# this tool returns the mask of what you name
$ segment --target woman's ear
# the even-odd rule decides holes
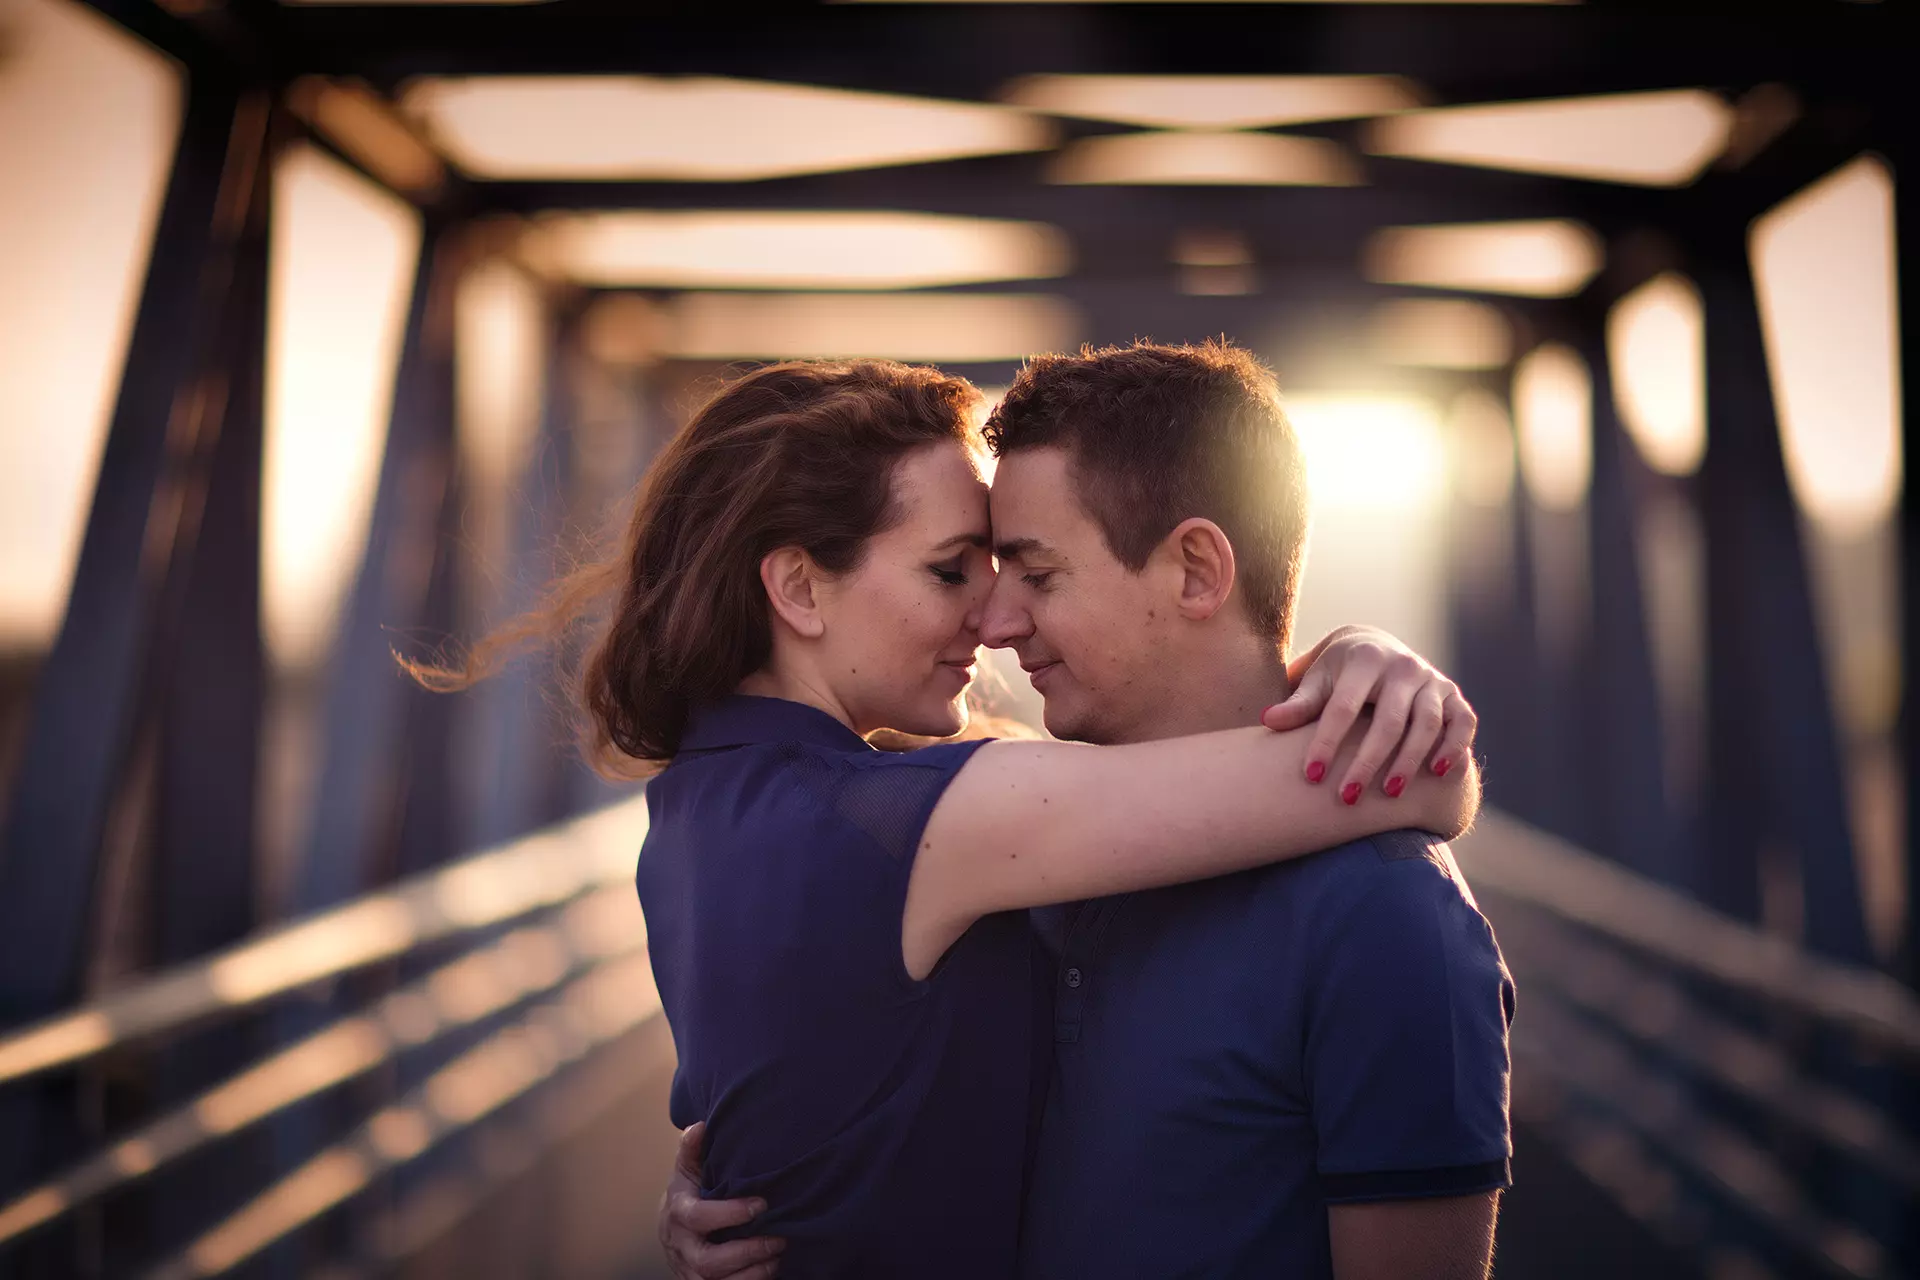
[[[1169,551],[1180,576],[1180,589],[1176,605],[1181,616],[1197,621],[1208,619],[1225,604],[1233,588],[1236,572],[1234,553],[1230,542],[1218,525],[1204,518],[1194,517],[1181,522],[1169,535],[1162,545]]]
[[[760,576],[775,616],[796,634],[806,638],[817,638],[823,634],[825,624],[814,589],[818,575],[811,557],[801,548],[788,546],[776,549],[764,556],[760,564]]]

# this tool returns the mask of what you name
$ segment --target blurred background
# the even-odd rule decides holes
[[[863,354],[937,363],[997,392],[1032,351],[1226,334],[1276,367],[1311,460],[1315,517],[1299,637],[1357,620],[1389,627],[1457,677],[1480,709],[1490,815],[1458,852],[1516,972],[1515,1166],[1495,1274],[1520,1277],[1920,1276],[1920,862],[1907,814],[1917,724],[1909,681],[1919,524],[1904,491],[1902,374],[1913,369],[1913,216],[1895,189],[1918,155],[1896,1],[1788,0],[1759,9],[1599,0],[1440,3],[1038,4],[0,0],[0,1275],[656,1276],[652,1211],[672,1158],[663,1097],[673,1064],[629,881],[645,812],[573,759],[546,658],[460,698],[428,697],[398,678],[389,646],[419,651],[511,616],[606,526],[690,404],[743,361]],[[1015,664],[998,663],[987,708],[1031,720],[1037,701]]]

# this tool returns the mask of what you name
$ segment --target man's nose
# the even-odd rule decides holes
[[[1010,594],[1003,585],[1009,575],[1003,572],[987,600],[982,617],[980,631],[982,642],[989,647],[998,648],[1009,647],[1033,633],[1032,618],[1027,610],[1010,599]]]

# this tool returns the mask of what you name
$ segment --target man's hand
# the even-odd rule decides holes
[[[1374,714],[1362,742],[1340,782],[1340,796],[1351,804],[1384,769],[1383,790],[1396,798],[1423,763],[1438,776],[1466,765],[1478,718],[1455,684],[1390,634],[1372,627],[1344,627],[1328,636],[1288,669],[1295,689],[1287,701],[1266,709],[1261,721],[1271,730],[1285,731],[1318,721],[1306,758],[1307,781],[1317,783],[1325,778],[1343,741],[1370,705]]]
[[[766,1202],[756,1199],[706,1200],[700,1194],[704,1123],[695,1123],[682,1134],[673,1175],[662,1198],[658,1219],[660,1241],[676,1280],[768,1280],[777,1273],[779,1255],[785,1250],[785,1241],[775,1237],[757,1237],[710,1245],[706,1237],[717,1231],[742,1226],[765,1210]]]
[[[1472,1195],[1363,1203],[1338,1203],[1328,1206],[1332,1269],[1335,1280],[1487,1280],[1491,1266],[1499,1192],[1491,1191]]]

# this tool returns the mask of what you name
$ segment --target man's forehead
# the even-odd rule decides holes
[[[1072,493],[1072,475],[1062,451],[1054,449],[1029,449],[1000,458],[990,490],[990,498],[996,509],[1040,513],[1057,506]]]
[[[1042,553],[1058,554],[1078,540],[1087,521],[1062,458],[1046,456],[1061,454],[1058,450],[1023,450],[1001,461],[990,496],[994,543],[998,553],[1005,558]]]

